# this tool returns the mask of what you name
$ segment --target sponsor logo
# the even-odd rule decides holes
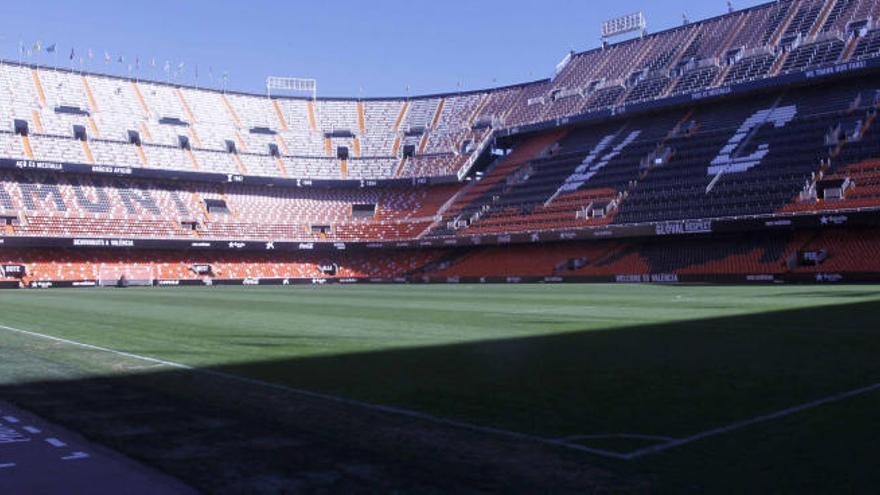
[[[856,61],[825,68],[807,71],[805,73],[805,77],[808,79],[836,74],[867,68],[867,61]]]
[[[311,281],[312,284],[319,285],[325,284],[327,283],[327,279],[323,278],[312,278]]]
[[[460,278],[458,277],[447,277],[446,280],[447,283],[454,284],[459,284],[460,282]]]
[[[211,243],[209,242],[193,242],[189,245],[192,247],[211,247]]]
[[[78,281],[71,284],[74,287],[94,287],[98,284],[94,281]]]
[[[563,278],[558,276],[552,276],[550,277],[546,277],[545,276],[544,281],[550,283],[556,283],[563,282]]]
[[[828,224],[836,225],[840,225],[844,224],[848,221],[848,217],[844,215],[838,215],[836,216],[824,216],[820,218],[820,223],[823,225],[830,225]]]
[[[33,288],[43,289],[47,289],[53,287],[53,283],[48,281],[34,281],[29,285]]]
[[[176,286],[180,285],[180,281],[178,280],[159,280],[156,285],[163,286]]]
[[[249,286],[253,286],[260,285],[260,280],[259,278],[255,278],[249,277],[250,278],[246,278],[242,281],[242,285]]]
[[[507,282],[505,283],[517,284],[522,282],[522,278],[520,277],[506,277],[505,281]]]
[[[791,220],[787,220],[783,219],[785,220],[774,220],[765,222],[765,226],[770,227],[789,226],[793,225]]]
[[[63,171],[64,167],[61,163],[53,162],[36,161],[28,160],[20,160],[15,162],[15,167],[21,169],[33,169],[48,170]]]
[[[532,233],[530,236],[531,243],[532,242],[538,242],[542,239],[540,239],[540,234],[538,233]]]
[[[830,282],[834,283],[839,282],[843,280],[843,276],[838,273],[817,273],[816,276],[816,282]]]
[[[558,237],[562,240],[568,240],[575,239],[577,235],[575,232],[561,232]]]
[[[471,243],[475,245],[480,245],[482,242],[482,238],[478,236],[473,236],[475,237],[471,237]]]
[[[599,237],[612,236],[614,233],[610,230],[597,230],[599,231],[594,231],[593,234],[595,237]]]
[[[445,245],[457,245],[457,239],[447,239],[443,241],[444,246]]]
[[[73,246],[82,247],[134,247],[135,244],[134,240],[122,239],[73,239]]]
[[[619,275],[615,276],[615,282],[620,283],[675,283],[679,281],[677,274],[629,274],[627,275]]]
[[[310,250],[314,249],[314,243],[299,243],[298,245],[298,249],[303,250]]]
[[[509,243],[511,242],[511,236],[509,235],[505,235],[503,236],[499,236],[496,238],[496,242],[500,244]]]
[[[266,242],[265,245],[265,249],[268,250],[274,250],[275,248],[275,243],[273,242]]]
[[[231,182],[229,183],[235,182],[237,183],[244,182],[244,177],[240,175],[228,174],[227,175],[227,182]]]
[[[765,274],[761,274],[757,275],[747,275],[746,278],[747,281],[763,281],[770,282],[775,281],[775,277],[773,275]]]
[[[337,242],[338,243],[334,243],[334,247],[338,250],[346,250],[346,245],[345,243]]]
[[[2,265],[0,268],[0,276],[7,276],[13,274],[22,274],[24,267],[20,265]]]
[[[728,86],[726,87],[719,88],[693,93],[691,95],[691,100],[699,100],[712,97],[721,96],[727,95],[732,93],[732,88]]]
[[[93,173],[105,174],[122,175],[129,175],[133,174],[133,168],[125,167],[99,166],[93,166],[91,169]]]
[[[694,221],[670,222],[671,223],[657,224],[655,228],[656,235],[675,235],[697,233],[712,233],[712,220],[696,220]]]
[[[356,283],[359,281],[355,278],[342,278],[338,280],[339,283],[344,284],[351,284]]]
[[[247,246],[244,242],[233,241],[228,243],[228,247],[232,249],[241,249]]]

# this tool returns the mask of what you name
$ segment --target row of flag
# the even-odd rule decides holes
[[[27,56],[38,55],[43,52],[57,56],[57,44],[53,43],[44,47],[41,41],[37,40],[32,47],[26,47],[23,42],[19,42],[19,56]],[[176,78],[183,73],[186,66],[185,62],[181,61],[174,63],[169,60],[165,60],[162,68],[165,73]],[[77,61],[83,66],[87,60],[91,62],[97,56],[92,49],[88,49],[85,54],[78,55],[75,49],[71,47],[68,58],[71,64]],[[140,57],[136,56],[133,61],[128,60],[128,72],[140,71],[141,67]],[[106,49],[103,53],[103,60],[105,65],[110,64],[114,59]],[[157,71],[159,65],[158,60],[154,57],[149,60],[148,66]],[[127,58],[120,53],[115,59],[118,64],[125,66]],[[213,81],[214,76],[213,67],[208,67],[208,78]],[[225,83],[230,75],[225,70],[221,75],[221,80]],[[198,80],[199,74],[199,68],[197,63],[193,68],[195,78]]]

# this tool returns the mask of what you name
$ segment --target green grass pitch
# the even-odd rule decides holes
[[[594,453],[558,446],[568,460],[601,467],[617,477],[641,480],[656,491],[734,492],[757,487],[772,491],[874,491],[880,484],[876,461],[880,456],[880,390],[872,390],[627,459],[600,453],[628,454],[880,383],[880,288],[869,286],[771,286],[737,287],[632,285],[398,286],[250,287],[26,291],[0,292],[0,384],[13,400],[64,423],[64,416],[23,392],[30,384],[86,381],[102,377],[132,377],[167,372],[164,365],[11,331],[18,329],[251,379],[258,408],[262,382],[318,392],[593,449]],[[126,452],[125,442],[115,443],[84,425],[84,433]],[[212,393],[219,402],[232,400],[220,389]],[[267,397],[278,390],[266,386]],[[473,430],[473,436],[493,435]]]

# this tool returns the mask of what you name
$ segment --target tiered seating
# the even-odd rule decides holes
[[[285,240],[313,239],[320,236],[311,232],[314,225],[331,227],[324,238],[370,240],[414,238],[427,229],[437,211],[453,194],[457,186],[426,187],[407,189],[352,189],[346,190],[288,189],[193,183],[171,183],[131,181],[117,179],[56,177],[44,174],[23,176],[0,173],[0,210],[19,219],[11,233],[16,235],[153,237],[170,238],[178,237],[227,238]],[[370,218],[352,217],[352,207],[356,204],[376,204],[376,214]],[[204,200],[223,200],[229,213],[207,212]],[[197,224],[197,231],[193,231],[189,223]]]
[[[625,103],[632,103],[655,98],[660,95],[670,82],[670,78],[664,75],[653,77],[649,77],[641,80],[633,86],[625,99]]]
[[[768,74],[776,58],[775,54],[763,53],[738,60],[729,70],[725,76],[723,81],[724,85],[736,83],[746,82],[761,78]]]
[[[524,163],[535,158],[560,138],[562,134],[557,132],[536,136],[522,143],[514,149],[512,153],[501,160],[482,180],[464,188],[456,200],[445,213],[442,220],[433,233],[442,235],[452,233],[448,223],[460,220],[469,220],[477,213],[483,213],[486,208],[508,185],[508,179],[516,173]]]
[[[451,263],[437,274],[441,276],[573,276],[606,277],[658,274],[692,275],[759,274],[779,274],[787,271],[785,261],[790,242],[787,236],[774,236],[768,239],[757,236],[748,236],[734,240],[730,238],[712,239],[624,241],[505,246],[473,249]]]
[[[104,165],[191,170],[305,178],[350,178],[345,165],[334,161],[337,146],[348,146],[351,158],[375,159],[352,167],[351,179],[455,174],[468,154],[490,131],[485,126],[508,127],[563,118],[628,103],[635,103],[824,66],[843,60],[860,60],[880,55],[880,36],[873,25],[880,14],[880,3],[875,0],[787,0],[767,4],[572,55],[552,79],[483,92],[436,97],[396,98],[374,100],[281,98],[225,93],[166,84],[27,67],[9,63],[0,63],[0,113],[6,119],[0,131],[11,131],[11,120],[24,120],[36,142],[34,153],[11,144],[3,148],[9,158],[73,160]],[[86,143],[71,143],[74,125],[86,129]],[[416,158],[403,160],[403,148],[416,147]],[[194,153],[179,153],[168,150],[188,146]],[[234,146],[233,156],[220,156]],[[129,143],[140,140],[144,150]],[[475,123],[483,130],[473,132]]]
[[[427,274],[446,277],[527,276],[574,276],[607,277],[660,274],[717,276],[738,275],[745,281],[748,275],[779,275],[791,272],[790,259],[800,250],[828,250],[828,260],[817,266],[794,267],[795,272],[825,272],[844,273],[877,272],[880,268],[880,232],[873,230],[830,230],[819,233],[741,235],[736,237],[689,239],[655,239],[639,241],[621,241],[522,245],[474,248],[443,264],[442,268]]]
[[[783,39],[791,36],[807,34],[815,23],[823,7],[827,0],[803,0],[800,6],[790,21],[782,37]]]
[[[361,138],[362,142],[362,157],[392,157],[392,149],[396,134],[395,123],[401,111],[402,102],[398,100],[379,100],[364,103],[364,111],[365,131]]]
[[[856,15],[857,9],[854,7],[861,6],[858,4],[867,4],[868,2],[861,0],[837,0],[828,14],[824,23],[821,28],[820,32],[826,32],[843,31],[848,23],[853,20],[853,15]]]
[[[803,250],[826,250],[829,256],[819,265],[798,267],[796,271],[805,273],[822,272],[842,273],[863,272],[875,272],[880,271],[880,232],[874,229],[864,230],[851,230],[832,230],[824,232],[803,246]]]
[[[880,29],[876,29],[869,32],[862,38],[858,42],[858,43],[850,58],[859,60],[874,57],[880,54]]]
[[[709,65],[711,66],[697,68],[687,71],[679,78],[672,93],[681,94],[685,94],[701,90],[711,85],[716,79],[721,69],[716,65]]]
[[[516,86],[493,91],[487,96],[484,107],[478,113],[474,123],[481,120],[491,122],[496,120],[502,123],[506,123],[507,116],[520,96],[520,92],[522,91],[522,87]]]
[[[433,261],[438,255],[436,251],[424,250],[354,252],[317,254],[313,253],[226,253],[204,252],[145,252],[125,250],[108,251],[104,250],[77,251],[73,250],[10,250],[0,251],[0,263],[24,264],[27,275],[24,281],[66,281],[97,280],[102,274],[149,273],[153,279],[178,280],[266,278],[380,277],[391,278],[403,276]],[[195,265],[209,265],[212,269],[211,274],[197,274],[191,268]],[[332,266],[336,268],[336,275],[328,275],[321,270],[320,266]]]
[[[845,47],[845,43],[839,39],[831,39],[811,44],[800,46],[789,53],[783,65],[781,72],[790,72],[816,68],[836,63],[840,57]]]
[[[486,96],[483,92],[445,98],[442,112],[436,126],[431,130],[425,151],[427,154],[459,152],[462,141],[469,138],[473,139],[470,123],[471,119],[478,107]]]

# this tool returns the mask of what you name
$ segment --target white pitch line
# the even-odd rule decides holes
[[[845,392],[775,412],[755,417],[658,445],[623,453],[588,447],[558,439],[551,439],[525,433],[478,425],[394,406],[377,404],[263,381],[242,376],[187,365],[112,349],[12,327],[0,325],[0,329],[80,347],[160,364],[179,369],[254,385],[303,396],[320,399],[373,411],[418,419],[452,427],[572,449],[596,455],[623,460],[630,460],[653,454],[749,426],[794,414],[824,405],[880,390],[880,383]]]
[[[6,463],[4,464],[0,464],[0,469],[3,469],[15,467],[17,465],[14,463]]]
[[[672,448],[681,446],[711,437],[727,433],[757,424],[792,415],[822,406],[878,391],[880,391],[880,383],[874,384],[844,392],[767,414],[758,416],[694,434],[684,438],[670,441],[666,443],[640,449],[630,452],[626,456],[627,460],[635,459],[644,456],[658,453]]]
[[[7,422],[13,424],[19,423],[19,419],[17,417],[13,416],[4,416],[3,419]]]
[[[472,431],[567,448],[610,458],[625,459],[627,455],[617,452],[584,446],[524,433],[492,427],[473,424],[462,421],[440,417],[417,411],[393,406],[378,404],[287,386],[204,368],[197,368],[183,364],[117,350],[12,327],[0,325],[0,329],[16,333],[98,351],[160,364],[174,368],[276,390],[383,413],[418,419],[433,423]]]
[[[560,441],[568,442],[581,440],[602,439],[628,439],[651,440],[667,442],[677,440],[676,438],[665,436],[619,433],[613,434],[599,434],[577,435],[559,438]]]
[[[22,428],[29,433],[33,434],[37,434],[41,433],[41,429],[31,426],[26,426]]]
[[[78,452],[74,452],[70,455],[61,458],[61,460],[66,461],[74,460],[85,459],[90,457],[90,455],[84,452],[76,451]]]
[[[46,442],[56,448],[66,447],[67,445],[66,443],[56,438],[52,437],[53,438],[49,438],[45,439]]]

